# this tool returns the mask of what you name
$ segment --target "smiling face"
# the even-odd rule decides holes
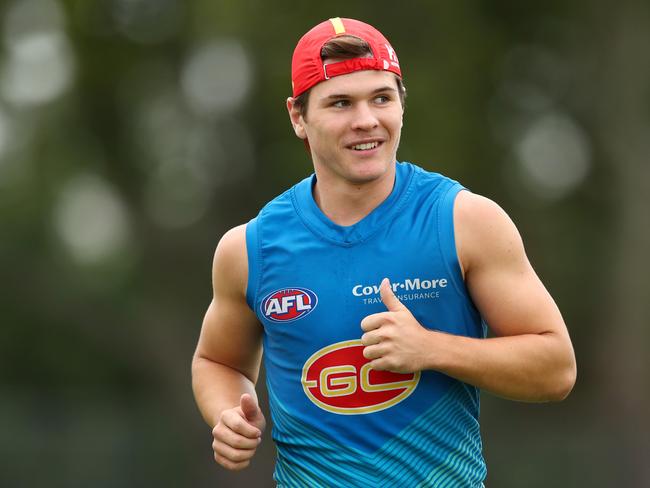
[[[317,176],[321,181],[342,182],[358,185],[374,181],[383,177],[392,177],[401,131],[403,110],[394,74],[385,71],[365,70],[335,77],[314,86],[309,95],[307,118],[294,104],[294,99],[290,98],[287,105],[295,133],[299,138],[308,140]]]

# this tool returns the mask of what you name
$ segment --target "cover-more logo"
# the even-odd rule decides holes
[[[315,293],[309,289],[295,287],[297,288],[285,288],[274,291],[269,294],[262,300],[261,307],[262,314],[271,321],[280,322],[290,322],[301,318],[313,311],[318,303],[318,299]]]
[[[370,367],[369,362],[363,355],[363,346],[360,340],[351,340],[330,345],[314,353],[304,365],[302,373],[302,386],[307,397],[320,408],[338,414],[366,414],[386,409],[404,400],[415,390],[420,378],[420,372],[406,374],[374,370]]]
[[[391,286],[394,293],[413,291],[419,291],[423,290],[428,291],[447,287],[449,281],[445,278],[432,279],[408,278],[402,281],[397,281],[391,282]],[[380,284],[358,284],[352,287],[352,294],[357,297],[364,296],[379,295],[380,291]]]

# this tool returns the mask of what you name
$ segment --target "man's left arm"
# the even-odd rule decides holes
[[[475,304],[495,336],[482,340],[424,329],[393,294],[387,282],[382,283],[381,295],[389,311],[366,317],[362,323],[365,356],[373,361],[373,368],[397,371],[436,370],[497,395],[515,400],[539,402],[563,400],[575,384],[576,364],[573,349],[565,323],[554,301],[537,276],[526,256],[521,238],[515,226],[505,212],[493,201],[462,190],[456,199],[454,217],[457,251],[468,289]]]

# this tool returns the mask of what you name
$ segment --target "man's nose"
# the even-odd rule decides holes
[[[369,104],[365,103],[358,103],[355,108],[353,121],[352,126],[353,129],[362,130],[368,130],[377,127],[378,121],[376,116],[372,108]]]

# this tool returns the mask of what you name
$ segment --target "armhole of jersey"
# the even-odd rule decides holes
[[[454,218],[453,220],[455,200],[460,191],[466,190],[463,186],[454,181],[439,201],[438,210],[438,233],[440,249],[454,286],[457,291],[460,295],[467,296],[466,287],[463,278],[456,247],[454,223]]]
[[[261,261],[258,231],[258,219],[254,218],[247,223],[246,228],[246,243],[248,262],[248,273],[246,295],[246,301],[253,312],[256,312],[256,302],[259,279]]]

